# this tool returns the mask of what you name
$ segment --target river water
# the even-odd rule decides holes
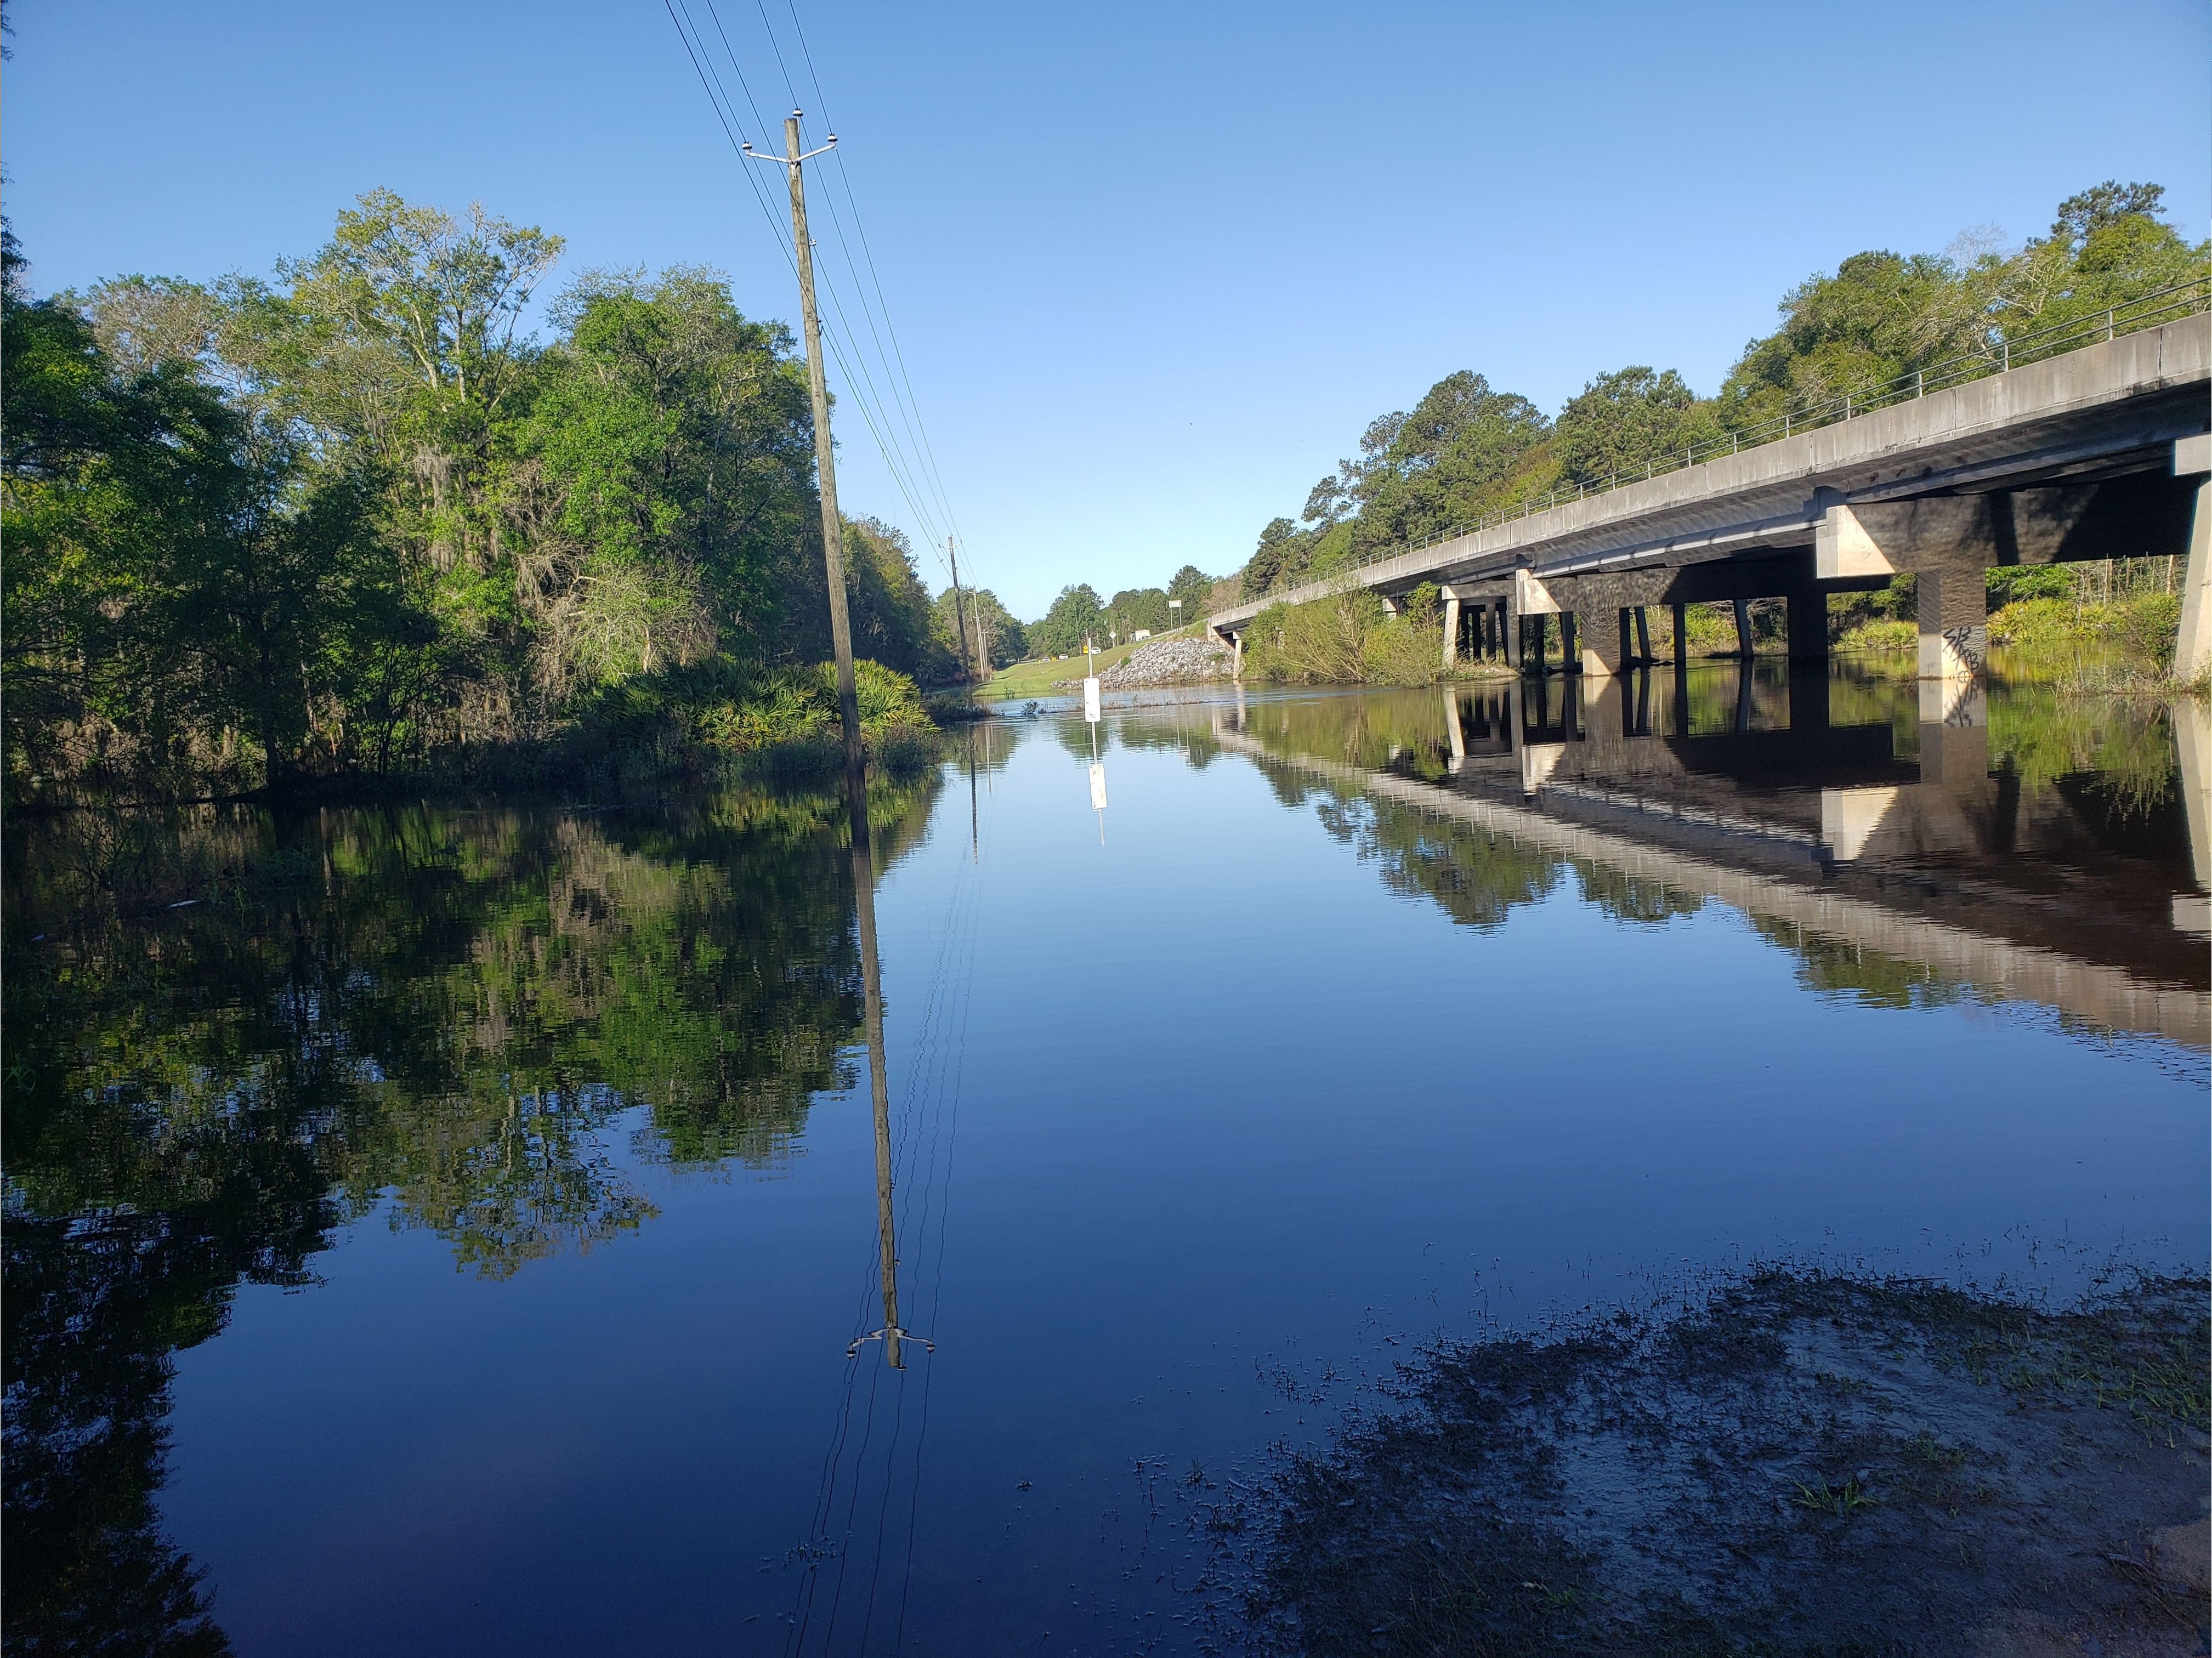
[[[240,1654],[1091,1653],[1189,1649],[1197,1605],[1180,1482],[1234,1479],[1317,1436],[1419,1341],[1656,1296],[1759,1258],[1818,1261],[2069,1295],[2114,1260],[2203,1269],[2208,1251],[2206,732],[2201,711],[1999,688],[1963,698],[1844,666],[1814,683],[1723,665],[1595,687],[1164,694],[1091,726],[1059,702],[951,733],[942,765],[879,784],[872,803],[873,949],[864,953],[842,803],[804,785],[640,802],[412,804],[288,815],[228,810],[22,824],[8,843],[9,1608],[137,1645],[189,1619],[189,1573]],[[871,964],[884,1007],[880,1110],[866,1037]]]

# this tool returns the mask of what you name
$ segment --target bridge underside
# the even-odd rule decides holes
[[[2206,480],[2161,470],[2113,477],[2096,482],[1832,507],[1790,543],[1752,544],[1681,562],[1634,564],[1596,572],[1546,576],[1529,571],[1443,585],[1445,665],[1467,659],[1541,665],[1556,647],[1565,671],[1601,675],[1670,658],[1653,648],[1649,609],[1669,606],[1679,651],[1690,604],[1730,603],[1736,607],[1740,652],[1750,654],[1747,604],[1778,598],[1786,604],[1788,653],[1793,660],[1820,660],[1828,653],[1827,594],[1882,589],[1900,574],[1916,577],[1922,677],[1970,677],[1986,659],[1986,590],[1989,569],[2148,556],[2186,556]]]

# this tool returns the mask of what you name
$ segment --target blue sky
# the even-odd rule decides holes
[[[2010,241],[2044,229],[2059,197],[2107,177],[2158,179],[2192,239],[2212,216],[2212,21],[2200,0],[2060,5],[1644,6],[898,5],[794,0],[823,95],[814,97],[784,0],[763,0],[816,133],[824,99],[969,569],[1027,617],[1074,580],[1107,590],[1239,564],[1267,518],[1295,511],[1370,420],[1465,367],[1553,410],[1595,373],[1634,361],[1674,367],[1709,392],[1789,285],[1863,247],[1938,251],[1969,226],[1996,225]],[[43,291],[130,271],[209,277],[313,250],[354,194],[378,185],[456,210],[471,200],[568,237],[567,266],[700,262],[724,268],[748,313],[796,319],[787,251],[746,187],[662,2],[158,5],[134,0],[16,0],[0,132],[11,216]],[[841,494],[921,539],[948,514],[929,497],[910,508],[849,398],[840,404]],[[754,0],[715,0],[760,111],[773,122],[793,100]],[[817,205],[815,232],[832,274],[853,286]]]

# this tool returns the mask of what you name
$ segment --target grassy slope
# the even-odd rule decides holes
[[[1085,672],[1084,657],[1079,653],[1064,661],[1054,659],[1024,661],[999,671],[975,694],[988,698],[1040,697],[1054,693],[1054,689],[1061,681],[1080,681]],[[1101,674],[1127,658],[1137,644],[1151,641],[1126,643],[1117,648],[1098,652],[1094,659],[1096,671]],[[1192,636],[1200,624],[1193,623],[1178,629],[1153,635],[1153,641]]]

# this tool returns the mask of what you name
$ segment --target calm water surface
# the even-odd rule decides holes
[[[1114,710],[1098,735],[1060,708],[952,735],[943,767],[878,791],[872,865],[886,1060],[881,1136],[871,1094],[865,969],[841,802],[762,786],[646,805],[398,808],[30,824],[8,846],[9,1615],[74,1606],[91,1629],[173,1624],[188,1569],[244,1654],[1105,1652],[1185,1649],[1190,1565],[1170,1488],[1197,1461],[1218,1475],[1326,1430],[1332,1406],[1426,1334],[1626,1298],[1759,1255],[2071,1290],[2110,1257],[2203,1267],[2207,1254],[2207,830],[2202,714],[2002,690],[1960,701],[1849,671],[1813,684],[1723,666],[1592,689],[1223,695]],[[896,1258],[897,1368],[884,1339],[884,1168]]]

